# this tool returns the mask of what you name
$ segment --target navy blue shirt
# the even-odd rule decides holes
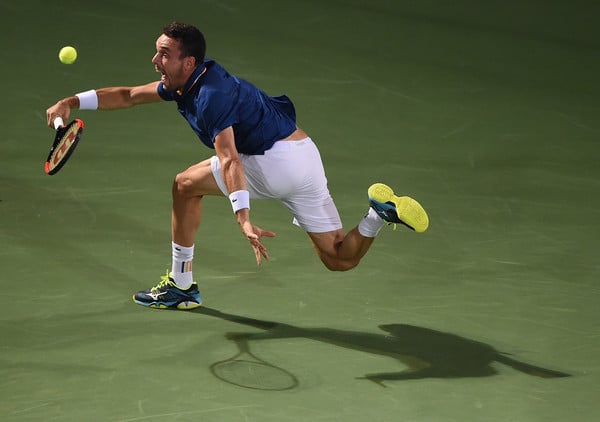
[[[203,143],[210,148],[214,148],[214,142],[216,135],[229,126],[233,127],[236,147],[238,152],[250,155],[264,154],[278,140],[284,139],[296,130],[296,117],[293,102],[286,96],[271,97],[252,84],[229,73],[214,60],[205,60],[190,77],[182,91],[167,91],[161,82],[158,86],[158,93],[165,101],[176,101],[178,110],[187,121]]]

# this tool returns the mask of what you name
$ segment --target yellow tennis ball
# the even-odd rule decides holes
[[[74,47],[70,46],[66,46],[62,48],[61,49],[58,56],[60,61],[64,64],[71,64],[75,62],[77,58],[77,51]]]

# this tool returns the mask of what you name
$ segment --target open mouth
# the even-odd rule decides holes
[[[155,66],[155,71],[161,75],[160,80],[160,82],[165,83],[167,79],[167,77],[165,73],[156,67]]]

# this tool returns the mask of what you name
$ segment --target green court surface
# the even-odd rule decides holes
[[[0,255],[2,294],[0,317],[0,421],[278,421],[532,422],[597,421],[600,414],[600,83],[600,8],[595,1],[393,1],[377,0],[78,1],[1,1],[3,92],[0,147]],[[368,210],[366,191],[370,183],[383,182],[419,200],[429,212],[432,225],[424,235],[386,227],[359,267],[347,273],[328,272],[319,261],[302,231],[291,224],[291,216],[276,202],[253,202],[253,222],[278,234],[265,242],[272,258],[258,268],[224,198],[206,198],[204,222],[197,237],[194,269],[206,306],[193,312],[149,310],[133,304],[131,294],[156,284],[170,263],[170,187],[175,173],[213,154],[199,142],[172,104],[155,104],[116,112],[75,112],[86,124],[83,139],[71,160],[57,176],[46,176],[42,167],[54,132],[45,125],[45,109],[63,96],[96,87],[145,83],[158,78],[150,62],[163,25],[175,19],[197,24],[207,36],[208,55],[273,95],[284,93],[294,99],[300,124],[320,146],[332,193],[348,231]],[[58,62],[58,49],[69,44],[78,48],[79,60],[71,66]]]

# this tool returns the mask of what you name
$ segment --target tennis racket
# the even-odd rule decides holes
[[[80,139],[84,126],[84,122],[77,118],[65,126],[62,118],[58,117],[53,121],[56,132],[53,144],[51,148],[47,159],[45,163],[45,172],[49,175],[54,175],[63,167],[75,149]]]
[[[238,352],[231,358],[213,363],[210,367],[212,374],[219,379],[230,384],[249,389],[261,390],[280,391],[293,389],[298,386],[299,382],[295,375],[284,369],[267,362],[260,358],[250,351],[249,345],[247,340],[243,338],[234,338],[235,342],[238,348]]]

